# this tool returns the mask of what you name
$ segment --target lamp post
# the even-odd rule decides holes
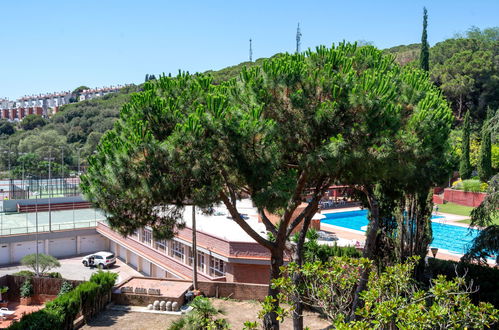
[[[35,258],[36,268],[36,272],[37,278],[39,275],[39,260],[38,233],[38,192],[34,192],[36,202],[35,203],[35,215],[36,213],[35,220],[35,226],[36,230],[35,234],[36,242],[36,254]]]
[[[431,252],[434,258],[436,258],[437,252],[438,252],[438,248],[431,248]]]

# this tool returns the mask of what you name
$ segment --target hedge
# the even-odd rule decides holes
[[[438,275],[445,275],[449,280],[456,277],[465,275],[465,278],[468,283],[473,283],[473,287],[477,292],[470,294],[471,298],[475,304],[480,301],[492,303],[497,308],[499,308],[499,269],[481,265],[437,259],[433,258],[428,258],[428,266],[427,270],[431,278],[434,278]]]
[[[98,271],[99,272],[93,274],[88,282],[82,283],[72,290],[59,296],[46,304],[45,308],[33,313],[23,316],[20,321],[12,324],[9,329],[19,330],[24,329],[42,330],[63,329],[73,329],[73,324],[80,312],[86,318],[91,316],[102,309],[109,299],[112,288],[118,276],[116,273]]]

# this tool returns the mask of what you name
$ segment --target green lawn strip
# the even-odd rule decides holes
[[[438,206],[438,210],[439,212],[452,214],[466,216],[470,216],[470,214],[473,209],[473,207],[464,206],[448,202],[450,203],[443,204],[439,204]]]
[[[497,225],[499,225],[499,217],[496,217],[493,222],[492,224]],[[467,220],[461,220],[457,222],[469,224],[470,223],[470,219],[465,219]]]

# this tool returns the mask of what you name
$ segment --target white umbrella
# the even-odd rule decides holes
[[[327,218],[326,216],[320,213],[317,213],[310,219],[315,220],[321,220]]]

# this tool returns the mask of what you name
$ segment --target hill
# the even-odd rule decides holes
[[[50,157],[55,158],[54,161],[67,167],[66,172],[77,168],[79,158],[82,165],[84,159],[94,151],[103,133],[112,128],[114,121],[118,118],[120,109],[130,98],[131,94],[141,90],[142,85],[134,85],[123,88],[119,93],[109,94],[101,98],[61,106],[60,112],[47,121],[41,120],[31,125],[18,125],[17,129],[7,122],[0,122],[0,159],[0,167],[5,170],[9,164],[14,168],[27,167],[26,154],[30,157],[30,164],[39,164]],[[482,31],[473,29],[466,34],[437,43],[430,51],[431,68],[430,75],[434,82],[440,87],[452,106],[458,123],[466,109],[470,109],[473,118],[478,127],[483,119],[486,107],[499,107],[499,80],[496,75],[499,70],[499,27]],[[399,64],[416,66],[419,55],[419,44],[397,46],[383,50],[387,54],[391,54]],[[261,64],[267,59],[261,58],[253,62],[244,62],[218,70],[204,72],[213,76],[215,84],[238,76],[243,67],[250,67]],[[35,169],[25,168],[26,174],[35,171]]]

